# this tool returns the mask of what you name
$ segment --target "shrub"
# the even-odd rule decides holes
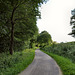
[[[63,73],[63,75],[75,75],[75,64],[73,63],[72,62],[70,59],[65,58],[61,56],[59,56],[55,54],[44,51],[46,53],[52,57],[53,58],[54,58],[57,63],[60,67]]]
[[[75,62],[75,42],[70,42],[68,43],[64,43],[56,44],[52,46],[46,46],[43,48],[42,49],[42,50],[53,53],[58,55],[63,56],[70,59],[71,61]]]
[[[35,51],[30,49],[26,49],[28,50],[25,50],[21,52],[16,52],[12,55],[9,55],[8,53],[8,55],[4,53],[2,54],[0,54],[0,75],[16,75],[17,74],[26,68],[32,61],[34,57],[35,53]]]

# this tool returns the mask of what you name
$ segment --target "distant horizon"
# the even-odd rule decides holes
[[[39,32],[41,32],[45,30],[48,32],[49,32],[49,33],[51,36],[53,41],[55,41],[59,43],[62,42],[68,42],[75,41],[75,38],[69,35],[68,35],[72,30],[70,24],[70,17],[72,16],[71,13],[71,9],[72,11],[75,7],[75,0],[68,0],[70,1],[66,0],[67,1],[63,0],[49,0],[45,5],[44,3],[40,9],[39,9],[41,13],[41,18],[43,19],[39,19],[37,22],[37,25],[39,29]]]

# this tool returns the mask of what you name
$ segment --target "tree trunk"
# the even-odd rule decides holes
[[[13,48],[14,38],[14,24],[15,23],[11,22],[12,27],[11,30],[11,34],[10,45],[10,53],[12,56],[13,52]]]
[[[14,38],[14,24],[15,26],[14,21],[14,16],[15,12],[19,5],[16,5],[13,9],[11,16],[11,31],[10,44],[10,49],[9,50],[11,51],[9,51],[11,55],[13,54],[13,50]]]
[[[16,8],[14,8],[12,12],[11,19],[11,31],[10,44],[10,49],[9,50],[11,51],[9,51],[12,56],[13,53],[13,49],[14,37],[14,17],[13,19]]]

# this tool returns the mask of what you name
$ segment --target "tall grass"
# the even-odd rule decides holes
[[[70,42],[66,43],[54,44],[51,46],[47,46],[41,49],[47,52],[50,52],[64,57],[68,58],[73,62],[75,63],[75,42]]]
[[[75,75],[75,42],[67,42],[69,43],[64,43],[54,44],[51,46],[46,46],[43,48],[41,48],[43,51],[55,59],[59,66],[60,66],[63,73],[63,75]]]
[[[0,54],[0,75],[16,75],[23,70],[32,62],[35,55],[35,50],[28,49],[26,50],[25,50],[21,52],[15,52],[13,55],[5,54],[6,53]]]
[[[73,63],[72,62],[72,61],[68,59],[58,55],[44,51],[46,53],[56,60],[56,61],[60,67],[63,73],[63,75],[75,75],[75,64]]]

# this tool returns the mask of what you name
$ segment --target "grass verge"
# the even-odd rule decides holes
[[[16,75],[22,71],[33,61],[35,54],[35,50],[28,49],[26,50],[25,50],[21,52],[17,52],[12,55],[4,55],[6,54],[0,55],[0,75]]]
[[[75,75],[75,64],[71,62],[72,61],[68,59],[61,56],[59,56],[55,54],[47,52],[42,50],[44,52],[53,58],[57,63],[60,67],[63,73],[63,75]]]

